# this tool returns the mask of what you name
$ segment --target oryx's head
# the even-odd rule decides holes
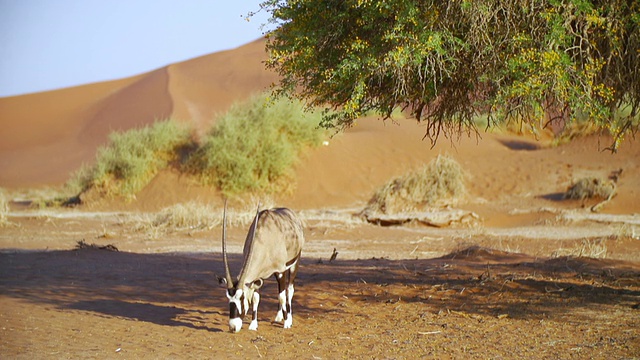
[[[232,278],[227,257],[226,244],[226,200],[225,203],[223,216],[222,249],[225,272],[225,278],[219,280],[227,286],[226,293],[229,302],[229,328],[231,332],[237,332],[241,330],[242,324],[242,318],[248,311],[253,302],[255,291],[259,289],[263,284],[263,279],[246,279],[245,274],[245,263],[236,280]],[[255,235],[259,212],[258,210],[251,229],[251,243]]]

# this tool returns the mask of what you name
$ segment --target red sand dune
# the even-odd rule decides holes
[[[378,187],[390,179],[426,163],[440,153],[448,153],[460,162],[469,174],[469,206],[479,213],[502,212],[521,206],[547,206],[578,177],[593,175],[606,177],[612,170],[623,169],[616,198],[604,211],[616,213],[640,212],[640,142],[629,139],[615,155],[600,150],[610,140],[589,137],[558,147],[543,147],[544,143],[509,135],[491,134],[451,141],[442,137],[434,149],[430,142],[422,140],[424,127],[412,120],[402,120],[400,125],[371,118],[361,119],[355,127],[329,140],[329,145],[308,151],[297,167],[297,189],[278,200],[297,208],[348,206],[366,201]],[[0,133],[0,187],[13,188],[61,184],[83,163],[92,162],[97,146],[104,144],[109,133],[151,123],[155,120],[170,117],[194,123],[199,130],[206,129],[215,119],[215,115],[224,111],[233,103],[268,88],[278,77],[265,70],[262,63],[266,57],[263,39],[232,50],[216,53],[165,67],[136,77],[35,94],[0,99],[0,119],[3,129]],[[215,200],[216,194],[169,172],[160,174],[138,197],[136,207],[150,209],[189,198]]]
[[[211,124],[216,113],[224,112],[232,103],[264,90],[277,79],[275,75],[264,70],[262,62],[266,57],[263,40],[258,40],[237,49],[216,53],[165,67],[135,77],[27,95],[0,98],[0,186],[12,188],[64,183],[68,179],[69,173],[94,159],[96,148],[105,143],[110,132],[128,129],[149,124],[158,119],[173,117],[179,120],[192,121],[201,129]]]

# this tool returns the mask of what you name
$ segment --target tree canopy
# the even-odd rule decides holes
[[[640,105],[640,1],[636,0],[360,0],[267,0],[260,7],[269,12],[276,28],[268,34],[267,48],[270,54],[266,65],[281,75],[278,92],[301,98],[312,106],[328,106],[334,110],[326,113],[322,126],[342,128],[351,126],[357,118],[370,111],[376,111],[387,117],[398,107],[427,124],[425,136],[434,141],[442,134],[447,136],[475,129],[474,117],[487,113],[490,125],[503,120],[516,120],[535,127],[555,124],[561,126],[577,119],[586,120],[609,130],[614,137],[613,151],[625,135],[638,129]]]

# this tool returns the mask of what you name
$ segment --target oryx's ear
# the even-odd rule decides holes
[[[223,277],[216,275],[216,277],[218,281],[219,284],[223,286],[227,286],[227,281],[225,277]]]
[[[247,284],[247,287],[252,288],[250,289],[256,290],[260,289],[263,285],[263,280],[261,279],[259,279],[251,283]]]

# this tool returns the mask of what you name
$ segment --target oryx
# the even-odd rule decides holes
[[[285,328],[290,328],[292,324],[291,301],[294,294],[294,281],[297,271],[304,241],[303,226],[301,222],[291,209],[283,208],[276,208],[257,212],[246,238],[243,251],[244,261],[238,277],[233,281],[227,257],[226,242],[226,201],[223,216],[222,249],[225,272],[225,278],[220,281],[226,283],[229,302],[229,327],[231,332],[239,332],[242,326],[242,317],[247,314],[250,305],[252,312],[252,318],[249,329],[256,330],[258,326],[257,313],[260,296],[258,291],[263,284],[263,280],[274,274],[278,284],[279,298],[279,309],[275,318],[275,322],[283,322]]]

